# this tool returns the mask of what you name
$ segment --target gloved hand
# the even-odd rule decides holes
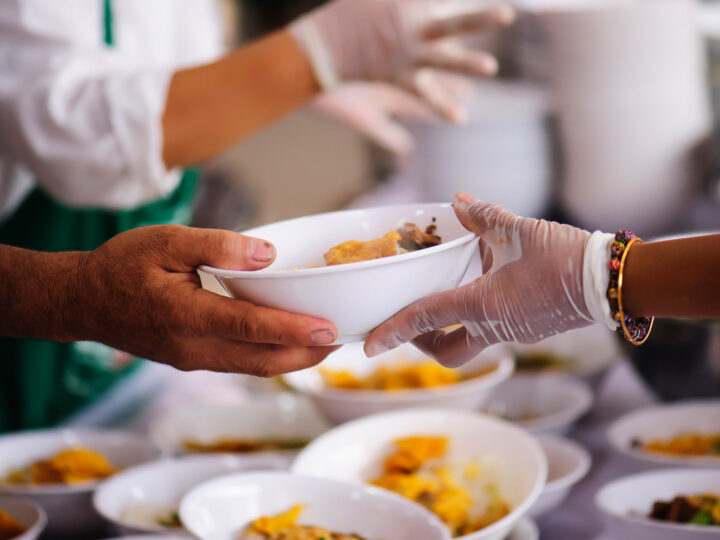
[[[363,80],[394,82],[414,92],[449,120],[458,122],[462,120],[462,111],[449,98],[437,81],[437,69],[481,76],[495,75],[498,62],[488,53],[470,50],[452,38],[491,27],[509,24],[514,18],[513,9],[506,5],[489,6],[477,0],[335,0],[291,24],[289,29],[311,62],[318,80],[324,90],[333,89],[340,81]]]
[[[529,218],[521,218],[495,205],[476,200],[462,192],[455,197],[454,206],[457,216],[467,229],[479,235],[485,275],[462,287],[430,296],[406,308],[375,329],[366,340],[365,351],[371,357],[409,340],[445,365],[453,367],[472,359],[486,347],[499,342],[533,343],[552,335],[598,322],[614,326],[605,294],[609,278],[607,266],[613,235],[598,232],[593,234],[571,226]],[[441,329],[460,322],[463,327],[447,332]]]
[[[405,127],[397,121],[398,117],[414,119],[431,120],[437,118],[436,113],[427,104],[408,92],[389,84],[383,83],[354,82],[346,84],[322,94],[312,104],[314,110],[340,121],[362,133],[387,150],[400,157],[409,153],[413,148],[413,139]],[[466,90],[465,80],[458,77],[443,76],[437,83],[444,85],[449,96],[458,97]]]

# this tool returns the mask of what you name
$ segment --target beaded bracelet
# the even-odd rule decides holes
[[[615,240],[611,246],[611,257],[609,262],[610,278],[607,294],[611,307],[613,319],[617,321],[626,339],[631,343],[638,346],[643,344],[650,335],[654,321],[654,317],[650,318],[645,317],[633,318],[624,313],[622,298],[623,272],[627,255],[634,244],[643,242],[634,233],[628,230],[619,230],[615,236]]]

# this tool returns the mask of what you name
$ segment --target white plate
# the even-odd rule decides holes
[[[159,419],[150,426],[150,436],[154,443],[167,454],[181,454],[186,453],[183,447],[183,441],[190,439],[205,443],[211,443],[225,437],[249,439],[281,438],[306,440],[310,441],[328,429],[329,425],[317,412],[312,404],[306,398],[299,398],[289,393],[285,393],[263,398],[256,398],[245,403],[234,405],[196,405],[177,411]],[[297,452],[285,451],[272,453],[286,455],[289,459]]]
[[[153,512],[177,510],[183,497],[189,490],[206,481],[220,476],[240,471],[281,469],[287,466],[286,459],[270,456],[199,455],[158,461],[131,468],[102,483],[96,491],[93,500],[95,510],[109,522],[113,524],[117,532],[125,534],[148,533],[167,533],[168,529],[154,523],[149,523]],[[147,509],[143,520],[128,515],[128,510],[138,507]]]
[[[612,537],[627,540],[705,540],[720,538],[720,526],[704,526],[668,523],[645,517],[650,511],[654,502],[659,500],[668,501],[679,495],[690,495],[708,492],[717,494],[720,490],[720,470],[704,470],[680,468],[658,470],[624,477],[606,484],[598,493],[595,500],[596,504],[606,515],[614,533]]]
[[[369,486],[361,486],[324,479],[276,472],[272,473],[243,473],[212,480],[194,489],[183,499],[180,510],[181,519],[192,533],[204,540],[236,540],[247,525],[260,516],[276,515],[298,504],[306,504],[298,523],[318,525],[333,531],[359,534],[371,540],[449,540],[450,536],[444,525],[433,515],[421,507],[389,492]]]
[[[319,366],[286,375],[283,379],[294,389],[308,396],[328,419],[335,423],[340,423],[383,411],[417,407],[442,407],[475,410],[487,401],[492,390],[512,375],[514,361],[505,347],[493,347],[459,369],[460,373],[471,374],[490,364],[497,364],[497,369],[482,376],[466,380],[458,383],[434,388],[397,391],[345,390],[328,387],[324,384],[320,369],[348,370],[360,376],[367,376],[380,366],[405,361],[411,363],[425,362],[430,358],[410,344],[405,344],[394,350],[372,358],[365,356],[361,344],[350,344],[333,353]]]
[[[720,457],[688,457],[653,454],[632,446],[633,438],[645,442],[651,439],[668,439],[683,432],[720,433],[720,400],[709,400],[705,401],[689,401],[651,407],[628,413],[613,423],[608,431],[608,437],[612,446],[621,453],[643,461],[663,464],[705,467],[720,467]]]
[[[513,509],[507,516],[486,528],[463,537],[467,540],[500,540],[510,532],[519,518],[526,513],[539,496],[545,483],[547,472],[547,460],[538,442],[524,431],[508,422],[477,413],[448,409],[412,409],[383,413],[362,418],[333,429],[313,442],[300,453],[293,464],[292,470],[297,473],[341,480],[364,485],[382,472],[383,461],[393,447],[393,441],[399,438],[416,435],[437,435],[450,437],[449,461],[453,463],[479,462]]]
[[[489,412],[507,418],[534,433],[545,433],[564,434],[589,410],[593,402],[592,392],[586,384],[576,378],[562,374],[548,373],[535,375],[517,374],[494,390],[485,408]]]
[[[37,504],[30,500],[13,497],[0,496],[0,509],[8,514],[23,528],[25,532],[12,540],[34,540],[38,538],[45,528],[47,521],[47,516],[44,510]]]
[[[5,475],[12,469],[25,467],[36,461],[47,458],[68,447],[75,446],[84,446],[100,452],[110,460],[116,467],[125,468],[157,459],[160,453],[147,439],[140,435],[128,432],[80,429],[56,429],[19,433],[0,437],[0,474]],[[73,485],[25,486],[0,485],[0,495],[7,495],[27,497],[42,506],[48,515],[47,533],[52,534],[80,534],[93,531],[102,521],[92,508],[92,494],[99,481]]]
[[[242,234],[270,240],[277,248],[277,260],[268,268],[254,272],[225,270],[202,266],[201,270],[217,277],[229,294],[256,304],[324,318],[334,323],[338,331],[337,344],[362,341],[372,329],[406,306],[428,295],[455,287],[465,273],[473,253],[477,252],[476,237],[461,226],[450,204],[438,203],[386,207],[328,213],[280,222],[249,230]],[[351,239],[366,240],[377,238],[407,222],[414,222],[423,229],[434,219],[443,241],[441,245],[407,254],[336,266],[324,266],[323,254],[335,245]]]
[[[548,476],[546,484],[540,496],[530,510],[529,515],[534,518],[538,518],[551,512],[558,508],[568,496],[573,486],[583,479],[590,469],[592,460],[589,452],[578,444],[568,439],[547,435],[538,436],[538,441],[542,447],[548,462]]]

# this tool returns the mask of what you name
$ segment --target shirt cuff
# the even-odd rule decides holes
[[[607,295],[607,291],[610,277],[608,263],[610,259],[610,247],[615,238],[613,234],[596,231],[591,236],[586,245],[583,264],[583,285],[585,302],[589,313],[595,322],[605,324],[611,331],[615,331],[618,326],[617,322],[613,319]]]

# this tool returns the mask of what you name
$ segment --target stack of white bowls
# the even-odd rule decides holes
[[[494,202],[518,214],[536,216],[543,213],[551,193],[552,168],[552,153],[547,119],[549,111],[545,92],[536,85],[525,83],[497,81],[485,81],[474,86],[465,101],[468,114],[468,121],[460,127],[443,122],[408,120],[407,125],[415,140],[415,150],[408,159],[400,175],[418,184],[424,200],[450,201],[457,191],[464,190],[479,198]]]
[[[563,203],[576,221],[585,227],[612,230],[624,224],[644,234],[658,233],[672,228],[682,218],[697,178],[695,151],[711,130],[711,116],[705,80],[706,68],[701,36],[696,23],[694,2],[690,0],[613,1],[537,3],[529,0],[518,27],[517,61],[521,75],[545,80],[549,84],[559,123],[559,140],[564,161]]]

